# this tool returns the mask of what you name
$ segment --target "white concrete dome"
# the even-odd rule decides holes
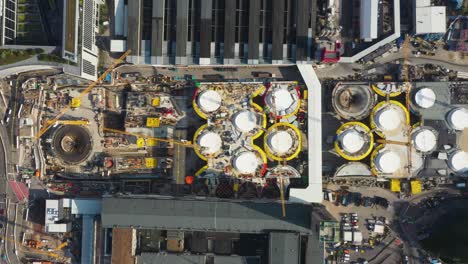
[[[454,129],[459,130],[463,130],[468,127],[468,109],[464,108],[456,108],[449,112],[448,117],[448,122],[451,126]]]
[[[201,92],[198,97],[198,105],[203,111],[208,112],[213,112],[219,109],[221,105],[222,99],[221,95],[217,92],[212,90],[206,90],[202,92]]]
[[[449,158],[448,162],[451,169],[457,172],[461,173],[468,172],[468,153],[464,151],[460,150],[458,150],[452,154]]]
[[[268,144],[270,149],[274,152],[278,154],[282,154],[288,152],[293,146],[293,139],[291,135],[291,134],[286,131],[276,131],[271,134],[268,139]]]
[[[280,89],[275,89],[271,92],[267,94],[266,100],[268,105],[277,112],[280,112],[288,110],[294,104],[296,100],[293,96],[288,90],[287,88],[278,88]]]
[[[377,156],[374,162],[378,170],[383,173],[387,173],[390,174],[395,172],[400,168],[401,164],[401,159],[399,155],[395,152],[388,150],[384,150],[386,151],[381,151]]]
[[[257,116],[254,112],[247,110],[243,110],[235,114],[233,121],[234,125],[236,129],[242,132],[251,132],[257,125],[258,119],[257,121]]]
[[[416,150],[423,152],[428,152],[432,150],[436,147],[437,142],[437,138],[435,133],[431,130],[426,128],[421,128],[413,133],[412,136],[413,144]]]
[[[358,152],[364,147],[365,143],[365,141],[363,137],[359,132],[354,129],[349,129],[340,134],[340,138],[341,144],[344,150],[350,153],[354,153]]]
[[[256,154],[255,153],[250,151],[246,151],[241,153],[234,158],[233,165],[236,170],[241,174],[254,174],[260,164]]]
[[[216,153],[221,150],[222,142],[222,140],[219,134],[209,131],[211,132],[206,132],[201,134],[198,138],[198,144],[202,149],[202,153],[207,154],[212,154]]]
[[[436,100],[436,96],[433,90],[429,88],[423,88],[419,90],[418,90],[415,95],[415,101],[418,106],[422,108],[429,108],[433,106]]]
[[[375,122],[378,127],[379,128],[384,131],[392,131],[398,128],[403,121],[402,113],[395,108],[396,107],[387,106],[378,110],[376,114],[375,121]]]

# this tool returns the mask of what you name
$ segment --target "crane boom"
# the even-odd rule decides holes
[[[191,141],[182,140],[180,141],[172,139],[168,139],[158,138],[153,137],[142,134],[129,132],[115,129],[107,128],[103,127],[103,131],[109,132],[126,135],[133,136],[140,138],[151,139],[167,143],[171,143],[179,145],[186,147],[190,147],[193,148],[195,147],[192,143]]]
[[[410,40],[409,36],[406,36],[403,44],[404,58],[404,80],[406,88],[406,109],[409,110],[410,108],[410,101],[411,85],[409,82],[409,68],[408,64],[409,50],[409,44]],[[412,158],[412,147],[411,136],[412,128],[410,118],[410,114],[408,117],[408,132],[407,130],[408,137],[408,141],[406,145],[408,146],[407,152],[408,168],[408,174],[411,174]]]

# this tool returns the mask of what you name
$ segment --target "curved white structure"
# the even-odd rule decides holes
[[[233,164],[234,168],[241,174],[254,174],[260,164],[256,154],[255,153],[250,151],[246,151],[241,153],[235,157],[234,156]]]
[[[233,122],[236,129],[242,132],[250,132],[257,126],[257,122],[258,122],[257,116],[254,112],[247,110],[242,110],[234,115]]]
[[[464,151],[460,150],[456,150],[449,158],[448,163],[451,169],[459,173],[463,173],[468,172],[468,153]]]
[[[380,172],[389,174],[394,173],[401,167],[401,160],[400,156],[396,153],[392,151],[388,150],[384,150],[379,153],[376,157],[374,162],[377,168]]]
[[[301,175],[294,167],[287,165],[286,166],[282,165],[278,165],[278,166],[271,168],[270,168],[265,176],[266,176],[266,178],[288,177],[289,178],[299,178],[302,176]]]
[[[449,113],[447,117],[447,121],[452,128],[456,130],[463,130],[468,127],[468,109],[464,108],[456,108],[449,112]]]
[[[414,148],[419,151],[424,152],[429,152],[435,149],[435,148],[437,144],[437,137],[435,133],[431,130],[427,128],[421,128],[417,130],[415,130],[412,134],[412,139]]]
[[[419,90],[418,90],[415,95],[415,102],[419,107],[427,109],[433,106],[436,100],[436,96],[433,90],[429,88],[423,88]]]
[[[209,155],[214,154],[221,150],[222,142],[220,135],[214,132],[209,131],[209,132],[202,133],[198,138],[197,141],[198,141],[198,145],[202,148],[201,151],[203,154],[207,154]]]
[[[219,109],[221,105],[222,99],[221,95],[217,92],[212,90],[205,90],[199,94],[197,102],[200,109],[204,111],[205,112],[213,112]]]
[[[378,110],[375,115],[375,122],[378,128],[384,131],[392,131],[396,129],[401,125],[404,120],[402,119],[404,118],[403,113],[398,110],[397,108],[390,105],[388,105]]]
[[[291,135],[291,134],[286,131],[277,131],[268,136],[268,142],[269,148],[273,151],[278,154],[283,154],[289,151],[293,146],[293,139]]]
[[[363,148],[365,144],[365,140],[361,134],[357,131],[354,129],[348,129],[339,135],[339,139],[344,150],[350,153],[355,153],[359,152]]]

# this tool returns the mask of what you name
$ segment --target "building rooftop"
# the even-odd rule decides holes
[[[282,217],[281,205],[277,203],[237,202],[190,200],[177,200],[126,198],[103,198],[103,204],[101,217],[103,227],[130,227],[151,228],[169,230],[184,230],[219,231],[249,233],[261,233],[266,231],[277,230],[291,231],[303,233],[311,233],[311,207],[303,204],[286,204],[286,218]]]
[[[292,264],[300,264],[300,243],[299,234],[295,233],[285,233],[273,232],[270,233],[269,248],[269,264],[281,264],[285,263]]]
[[[415,24],[414,26],[415,34],[446,33],[446,6],[420,6],[416,7],[415,14]]]

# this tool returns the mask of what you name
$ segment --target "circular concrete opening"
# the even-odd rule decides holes
[[[379,153],[376,158],[375,164],[380,172],[389,174],[394,173],[399,169],[401,165],[401,161],[400,156],[396,153],[392,151],[388,150]]]
[[[233,164],[235,169],[241,174],[254,174],[260,164],[256,155],[254,152],[247,151],[241,153],[234,158],[234,160]]]
[[[57,157],[68,163],[73,164],[79,163],[86,159],[90,155],[92,148],[91,136],[87,130],[83,127],[75,125],[66,125],[58,128],[54,133],[52,142],[52,146],[55,153]]]
[[[268,144],[271,150],[278,154],[282,154],[288,152],[293,146],[293,140],[292,135],[285,131],[277,131],[272,133],[269,137]]]
[[[257,122],[258,122],[257,116],[255,113],[248,110],[242,110],[234,115],[233,123],[237,130],[238,130],[245,133],[250,132],[257,126]]]
[[[433,106],[436,100],[436,96],[433,90],[428,88],[423,88],[419,90],[418,90],[415,95],[415,101],[418,106],[422,108],[429,108]]]
[[[415,132],[412,136],[413,140],[413,144],[416,150],[423,152],[428,152],[432,150],[436,147],[437,141],[437,139],[435,133],[429,129],[424,128]]]
[[[198,98],[198,104],[200,108],[201,109],[206,112],[213,112],[219,109],[220,108],[222,99],[220,94],[218,92],[211,90],[208,90],[201,92]]]
[[[206,132],[201,135],[200,135],[198,139],[198,143],[202,150],[201,150],[203,154],[214,154],[221,150],[222,143],[222,139],[221,138],[217,133],[213,132]]]
[[[350,153],[355,153],[359,151],[364,147],[365,143],[365,141],[361,134],[357,131],[353,129],[349,129],[349,130],[344,131],[340,136],[342,146],[344,150]]]

